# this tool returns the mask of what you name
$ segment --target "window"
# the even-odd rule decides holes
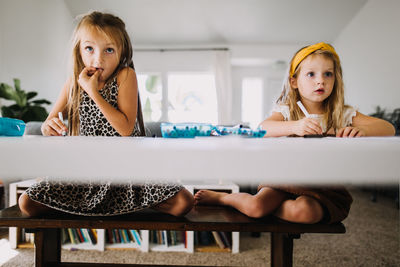
[[[180,73],[171,73],[165,74],[167,78],[164,85],[163,80],[160,74],[138,74],[138,83],[144,121],[148,122],[157,121],[184,122],[204,122],[216,124],[218,119],[217,101],[214,74],[199,72]]]
[[[139,90],[141,97],[144,120],[147,122],[153,121],[174,122],[203,122],[216,124],[220,121],[231,121],[231,108],[232,104],[230,82],[230,54],[228,50],[224,49],[165,49],[160,50],[154,49],[139,49],[135,51],[134,59],[139,81]]]
[[[178,74],[168,74],[168,119],[172,122],[198,122],[217,123],[217,101],[214,77],[214,74],[200,73],[187,73],[185,74],[182,73]]]
[[[263,112],[263,82],[261,78],[244,78],[242,81],[242,109],[241,107],[242,112],[241,117],[243,123],[248,124],[251,128],[255,128],[259,125],[262,120]]]

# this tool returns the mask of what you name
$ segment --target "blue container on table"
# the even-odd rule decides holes
[[[240,126],[235,126],[233,127],[223,126],[218,125],[214,127],[214,132],[215,130],[216,134],[222,136],[233,135],[245,137],[256,138],[263,138],[266,133],[266,131],[260,128],[259,128],[255,130],[248,128],[247,128]]]
[[[167,138],[193,138],[197,136],[210,136],[212,131],[213,127],[211,124],[203,123],[161,123],[161,129],[162,137]]]
[[[24,134],[25,128],[26,125],[24,121],[17,119],[10,118],[4,117],[0,117],[0,136],[21,136]]]

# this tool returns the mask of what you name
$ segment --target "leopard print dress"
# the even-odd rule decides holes
[[[73,214],[92,216],[104,216],[119,215],[134,212],[145,208],[154,206],[172,197],[182,189],[182,185],[150,182],[136,183],[133,181],[123,184],[116,184],[112,182],[88,182],[82,183],[70,181],[66,182],[47,178],[42,181],[36,183],[27,189],[26,193],[31,199],[54,209]],[[117,132],[106,119],[94,102],[84,91],[82,95],[79,113],[80,123],[80,135],[89,136],[120,136]],[[106,85],[99,91],[103,98],[117,109],[118,84],[115,77],[111,82]],[[131,136],[139,136],[141,131],[137,122]]]

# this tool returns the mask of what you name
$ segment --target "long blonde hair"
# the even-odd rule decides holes
[[[335,80],[332,92],[328,98],[323,101],[323,120],[327,126],[326,130],[333,128],[335,131],[343,127],[343,115],[345,106],[344,101],[344,86],[342,74],[342,70],[339,58],[336,53],[328,50],[319,49],[306,56],[307,57],[316,55],[320,55],[332,60],[334,65],[334,70]],[[281,94],[277,101],[277,104],[288,105],[290,114],[290,120],[298,120],[304,117],[304,114],[298,106],[297,103],[301,98],[298,89],[291,86],[290,78],[297,78],[298,74],[300,71],[300,64],[298,64],[292,76],[290,74],[290,66],[289,69],[288,74],[284,81],[283,89]],[[290,65],[292,67],[293,61],[298,53],[308,47],[304,47],[296,52],[291,61]]]
[[[132,45],[124,23],[121,19],[111,14],[109,14],[95,11],[81,16],[79,22],[74,31],[72,38],[72,56],[70,80],[70,85],[67,106],[68,111],[69,131],[69,135],[79,135],[79,109],[82,91],[82,89],[78,83],[78,76],[85,67],[80,52],[80,43],[83,30],[88,29],[94,29],[105,34],[108,37],[115,41],[121,52],[119,64],[113,73],[108,79],[106,83],[114,79],[120,70],[126,67],[130,67],[134,69],[132,58]],[[142,115],[140,99],[138,94],[138,102],[137,119],[139,123],[141,135],[145,134]]]

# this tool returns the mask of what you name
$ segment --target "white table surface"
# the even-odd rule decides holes
[[[205,182],[230,181],[241,184],[254,183],[350,183],[357,184],[374,183],[378,184],[398,183],[400,178],[400,137],[334,138],[277,138],[249,139],[237,137],[207,137],[191,139],[175,139],[132,137],[57,137],[26,136],[22,137],[0,137],[0,179],[28,179],[46,176],[67,179],[108,179],[121,180],[144,179],[162,179],[170,181],[201,181]]]

